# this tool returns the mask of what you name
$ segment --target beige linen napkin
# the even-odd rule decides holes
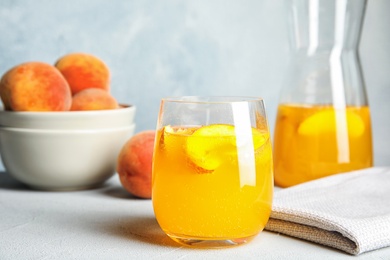
[[[390,246],[390,167],[375,167],[367,169],[334,175],[288,188],[276,191],[274,197],[273,208],[270,219],[265,229],[271,231],[303,239],[342,250],[350,254],[357,255],[369,251]]]

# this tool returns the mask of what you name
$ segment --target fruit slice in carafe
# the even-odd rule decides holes
[[[298,134],[308,136],[312,135],[331,134],[335,134],[338,128],[347,127],[348,131],[348,135],[351,137],[358,137],[362,135],[365,128],[364,123],[360,116],[355,113],[351,111],[341,111],[329,110],[315,113],[303,121],[300,125],[298,129]]]

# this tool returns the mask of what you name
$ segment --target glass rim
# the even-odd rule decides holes
[[[166,102],[178,103],[182,103],[207,104],[224,104],[228,103],[249,102],[260,102],[264,103],[264,99],[260,97],[250,96],[173,96],[169,97],[165,97],[161,99],[161,101]]]

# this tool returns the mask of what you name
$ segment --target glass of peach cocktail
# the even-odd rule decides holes
[[[154,210],[158,223],[169,237],[182,244],[199,247],[222,247],[243,244],[255,237],[266,225],[271,211],[273,188],[273,173],[271,144],[263,100],[258,98],[218,97],[183,97],[162,99],[158,121],[153,163],[152,197]]]

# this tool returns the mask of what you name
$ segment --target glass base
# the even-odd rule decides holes
[[[256,235],[240,238],[224,239],[214,238],[216,239],[210,238],[199,238],[180,236],[172,234],[167,234],[170,238],[182,245],[183,245],[196,248],[222,248],[238,246],[244,244],[245,244],[252,240]]]

